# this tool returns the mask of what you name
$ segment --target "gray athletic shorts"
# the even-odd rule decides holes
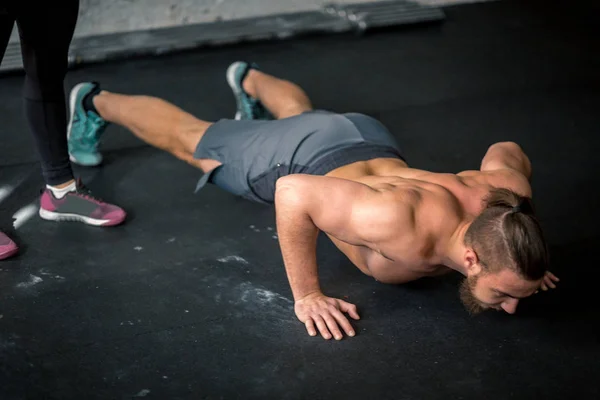
[[[374,118],[357,113],[337,114],[325,111],[311,111],[292,117],[275,121],[253,120],[221,120],[210,126],[197,146],[194,156],[197,159],[215,159],[223,164],[202,176],[195,191],[199,191],[208,181],[229,192],[257,202],[269,204],[274,203],[275,183],[281,177],[295,173],[318,175],[324,175],[336,168],[356,162],[379,158],[396,158],[403,159],[395,140],[386,128]]]

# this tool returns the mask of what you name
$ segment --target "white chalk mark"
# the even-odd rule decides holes
[[[220,258],[217,261],[224,263],[229,263],[227,262],[235,261],[244,264],[248,264],[248,263],[244,258],[234,255],[230,255],[232,256],[228,256]]]
[[[137,246],[133,248],[135,249],[133,250],[139,251],[143,250],[143,247],[139,246]]]
[[[189,313],[189,310],[184,310],[185,313]]]
[[[271,227],[267,227],[268,232],[269,231],[272,231],[274,229]]]
[[[272,300],[281,299],[288,300],[279,294],[268,290],[262,289],[256,289],[255,292],[259,300],[263,303],[268,303],[274,301]]]
[[[272,238],[276,240],[278,239],[278,236],[277,235],[273,235]]]
[[[5,199],[11,194],[14,189],[14,186],[8,185],[4,185],[0,187],[0,202],[1,202]]]
[[[258,233],[259,231],[260,233],[260,229],[254,229],[254,231]]]
[[[168,379],[168,376],[162,376],[163,379]]]
[[[25,282],[22,282],[16,285],[16,287],[21,288],[28,288],[33,286],[43,281],[40,277],[33,275],[30,274],[29,281]]]
[[[17,211],[13,216],[15,220],[13,225],[15,229],[19,229],[21,227],[34,215],[38,212],[38,206],[34,204],[30,204],[25,206]]]
[[[175,242],[176,238],[174,237],[173,237],[169,239],[168,238],[167,243],[171,243]]]
[[[253,300],[258,302],[263,305],[277,301],[283,301],[287,303],[291,303],[291,301],[285,297],[278,293],[270,291],[265,289],[259,288],[254,287],[249,281],[241,285],[242,292],[241,301],[244,302],[248,302],[249,300]]]
[[[136,397],[146,397],[151,391],[148,389],[143,389],[135,395],[133,396]]]
[[[3,317],[3,314],[0,314],[0,319],[4,318]]]
[[[255,225],[250,225],[249,228],[251,229],[255,229]]]

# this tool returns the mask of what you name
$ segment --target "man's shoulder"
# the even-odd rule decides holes
[[[465,180],[465,183],[472,185],[483,185],[495,188],[505,188],[513,191],[523,196],[530,197],[532,194],[531,185],[527,177],[517,170],[507,168],[488,171],[464,171],[456,175]]]

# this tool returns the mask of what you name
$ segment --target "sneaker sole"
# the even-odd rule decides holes
[[[73,155],[69,154],[69,157],[70,161],[78,165],[86,167],[95,167],[101,165],[102,161],[102,157],[101,160],[101,161],[97,163],[84,163],[76,159]]]
[[[0,260],[3,260],[9,258],[13,256],[17,253],[18,253],[19,249],[17,248],[14,249],[4,253],[0,254]]]
[[[236,80],[235,73],[236,69],[241,65],[245,63],[242,62],[235,62],[229,66],[226,73],[226,78],[229,85],[235,94],[238,95],[242,92],[241,91],[238,87]]]
[[[69,98],[70,113],[70,117],[69,122],[67,129],[67,140],[69,140],[71,133],[71,129],[73,124],[73,120],[75,112],[75,106],[77,99],[77,94],[80,88],[86,84],[84,83],[77,84],[71,91]],[[69,154],[70,161],[79,165],[84,166],[97,166],[101,164],[101,161],[97,163],[83,163],[79,162],[76,158]]]
[[[95,219],[88,217],[82,216],[77,214],[63,213],[52,212],[44,209],[40,209],[39,214],[41,218],[46,220],[60,222],[67,222],[69,221],[82,222],[89,225],[96,226],[112,226],[120,224],[124,221],[125,217],[119,220],[106,220]]]
[[[239,66],[243,64],[242,62],[235,62],[229,66],[226,73],[226,79],[236,98],[236,103],[239,101],[238,98],[243,91],[238,87],[236,80],[235,74],[236,70]],[[234,118],[236,120],[240,120],[242,116],[241,112],[237,111]],[[240,104],[237,104],[237,108],[239,109]]]

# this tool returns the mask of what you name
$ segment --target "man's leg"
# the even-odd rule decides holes
[[[83,83],[76,86],[71,93],[72,118],[69,129],[70,134],[69,143],[72,158],[82,165],[98,165],[100,156],[96,149],[106,121],[120,125],[132,131],[138,138],[155,147],[165,150],[205,172],[213,170],[222,163],[211,159],[194,159],[194,153],[200,140],[211,123],[199,119],[164,100],[148,96],[124,95],[101,90],[96,84]],[[312,109],[310,101],[302,89],[293,83],[280,79],[251,68],[244,78],[243,89],[251,96],[262,102],[276,118],[280,119],[303,113]],[[96,116],[100,117],[96,123]]]
[[[193,154],[200,140],[211,123],[201,120],[173,105],[161,99],[148,96],[134,96],[118,94],[105,91],[101,91],[98,95],[93,96],[93,105],[97,114],[105,120],[125,127],[146,143],[166,151],[206,172],[211,170],[220,165],[219,161],[207,159],[194,159]]]
[[[97,95],[93,97],[93,104],[98,114],[105,120],[126,127],[142,140],[151,145],[169,152],[179,158],[207,172],[220,165],[219,161],[206,159],[194,159],[193,154],[200,140],[211,123],[201,120],[173,105],[163,100],[147,96],[128,96],[102,91]],[[287,118],[313,109],[311,103],[305,92],[297,85],[291,82],[280,79],[255,69],[250,69],[243,82],[243,88],[248,95],[259,100],[278,119]]]
[[[289,81],[283,80],[255,69],[250,69],[243,83],[244,90],[252,97],[259,100],[273,115],[277,119],[287,118],[308,111],[312,110],[312,105],[306,93],[297,85]]]
[[[311,102],[305,92],[297,85],[291,82],[274,77],[259,70],[254,64],[239,61],[230,65],[227,71],[227,80],[236,98],[237,106],[237,111],[235,119],[243,120],[262,119],[282,119],[303,113],[312,110]]]

